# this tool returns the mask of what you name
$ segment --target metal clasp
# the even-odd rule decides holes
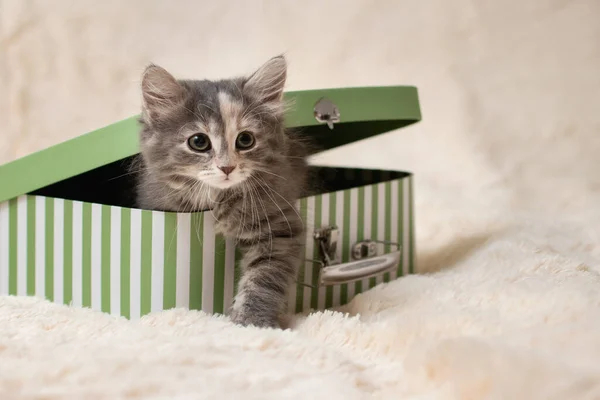
[[[321,260],[312,260],[320,263],[325,267],[341,263],[337,258],[337,249],[339,238],[339,230],[337,226],[327,226],[314,230],[313,237],[318,244],[321,256]],[[369,239],[366,239],[355,243],[352,247],[351,255],[354,260],[361,260],[377,256],[377,244],[393,245],[400,249],[400,244],[395,242]]]
[[[336,265],[339,261],[337,259],[337,247],[339,236],[339,231],[337,226],[328,226],[326,227],[315,230],[313,237],[318,243],[322,259],[321,261],[324,266]]]
[[[334,123],[340,122],[340,112],[338,107],[330,100],[322,96],[315,104],[314,109],[314,115],[316,120],[321,123],[326,123],[330,129],[334,129]]]
[[[374,257],[377,255],[377,244],[393,245],[400,249],[400,244],[395,242],[386,241],[378,240],[367,239],[362,241],[355,243],[352,249],[352,259],[359,260]]]
[[[401,251],[401,245],[398,243],[387,241],[367,239],[357,242],[351,247],[351,255],[354,260],[346,263],[341,263],[337,256],[337,249],[339,238],[339,231],[337,226],[327,226],[315,230],[313,234],[313,239],[317,242],[321,258],[317,260],[307,260],[307,261],[320,264],[318,281],[320,286],[326,286],[350,282],[378,275],[396,268],[400,259]],[[387,254],[377,255],[377,244],[395,245],[397,250]],[[304,286],[313,286],[301,283]]]

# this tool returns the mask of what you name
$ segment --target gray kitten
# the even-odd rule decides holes
[[[151,64],[144,70],[141,87],[143,95],[140,138],[141,148],[140,182],[137,194],[139,207],[147,209],[181,212],[188,212],[211,209],[217,221],[216,229],[226,237],[234,238],[243,253],[242,266],[243,272],[231,312],[231,319],[238,324],[262,327],[277,327],[286,307],[289,286],[294,282],[301,259],[304,228],[295,205],[304,190],[307,173],[305,145],[284,129],[285,106],[282,94],[288,70],[283,55],[271,59],[249,77],[213,81],[203,80],[177,80],[163,68]]]

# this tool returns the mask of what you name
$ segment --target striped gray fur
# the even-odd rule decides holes
[[[285,104],[283,94],[288,65],[282,55],[271,59],[250,76],[217,81],[199,80],[177,80],[163,68],[153,65],[146,68],[142,78],[141,154],[135,167],[140,177],[137,195],[139,208],[179,212],[192,212],[210,209],[217,221],[216,228],[219,233],[235,239],[242,252],[242,275],[230,315],[234,322],[246,326],[277,327],[286,309],[287,293],[297,274],[303,247],[303,224],[296,207],[296,201],[304,192],[307,173],[305,144],[284,129]],[[200,151],[188,143],[188,139],[197,134],[206,134],[211,144],[210,150]],[[243,131],[255,137],[253,146],[245,149],[235,142]]]

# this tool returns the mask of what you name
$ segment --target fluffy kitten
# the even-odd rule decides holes
[[[262,327],[277,327],[279,318],[285,310],[289,286],[295,279],[301,261],[303,225],[295,205],[304,188],[307,170],[304,145],[285,130],[283,92],[287,71],[286,61],[282,55],[271,59],[249,77],[213,81],[203,80],[177,80],[163,68],[153,65],[147,66],[142,78],[143,101],[140,136],[141,148],[140,184],[138,190],[138,206],[147,209],[182,212],[211,209],[217,221],[216,229],[225,236],[235,238],[243,253],[242,266],[243,272],[231,312],[231,319],[238,324]]]

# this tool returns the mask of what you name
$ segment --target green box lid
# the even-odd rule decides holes
[[[290,128],[301,128],[301,133],[312,136],[322,151],[360,140],[409,125],[421,120],[421,115],[417,89],[411,86],[387,86],[385,87],[355,87],[285,92],[286,101],[291,99],[293,106],[286,116],[286,125]],[[134,116],[0,166],[0,202],[5,201],[134,155],[139,152],[138,131],[138,116]],[[315,106],[323,97],[337,106],[340,113],[338,120],[331,130],[326,123],[318,121],[315,117]]]

